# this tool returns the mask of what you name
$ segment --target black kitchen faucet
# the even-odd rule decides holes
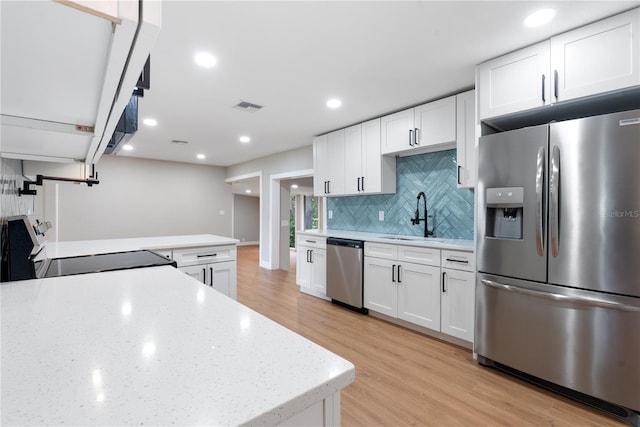
[[[427,237],[433,235],[433,231],[428,231],[428,218],[427,203],[426,196],[424,192],[420,192],[417,197],[417,203],[416,207],[415,218],[411,218],[412,225],[418,225],[422,221],[424,221],[424,237]],[[424,217],[420,219],[419,208],[419,203],[421,196],[424,201]]]

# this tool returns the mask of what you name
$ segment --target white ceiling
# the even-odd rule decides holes
[[[313,136],[474,87],[474,66],[486,60],[604,17],[638,6],[639,1],[444,1],[271,2],[163,1],[162,31],[151,55],[151,88],[139,102],[139,120],[149,117],[157,118],[158,126],[151,128],[141,124],[131,142],[135,150],[120,155],[227,166],[311,144]],[[554,7],[558,12],[554,21],[538,29],[524,29],[522,22],[528,13],[544,7]],[[194,54],[204,50],[218,57],[215,68],[205,69],[194,64]],[[242,100],[265,106],[260,112],[248,113],[231,108]],[[329,97],[339,97],[344,104],[337,110],[328,110],[324,104]],[[240,144],[237,139],[244,133],[253,139],[249,144]],[[173,139],[190,141],[185,145],[170,144]],[[206,160],[196,160],[196,153],[206,154]]]

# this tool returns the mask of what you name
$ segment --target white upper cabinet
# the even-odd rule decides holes
[[[313,143],[314,161],[314,195],[319,196],[336,196],[345,194],[345,130],[341,129],[315,138]]]
[[[489,61],[479,65],[477,69],[477,84],[479,91],[479,120],[525,110],[541,106],[640,85],[640,9],[635,9],[562,34],[540,43]]]
[[[474,188],[477,180],[477,146],[475,108],[475,90],[471,90],[457,95],[456,104],[457,111],[456,116],[457,124],[456,138],[457,146],[457,188]]]
[[[396,177],[395,158],[387,156],[382,156],[381,151],[380,118],[350,127],[345,129],[345,195],[394,193],[396,189]]]
[[[412,108],[381,117],[381,132],[382,154],[394,153],[406,150],[412,149],[414,145],[414,139],[413,135],[414,129],[414,109]]]
[[[319,196],[361,195],[368,194],[394,193],[396,189],[396,171],[395,158],[382,156],[380,142],[380,119],[376,119],[356,125],[314,138],[314,195]]]
[[[1,100],[2,144],[0,153],[1,157],[50,161],[96,163],[104,151],[127,104],[160,29],[161,1],[121,1],[91,2],[9,1],[1,2],[1,78],[2,96]]]
[[[452,96],[382,117],[381,121],[382,149],[382,154],[390,154],[407,152],[413,150],[428,151],[432,148],[445,144],[455,143],[456,135],[456,97]]]
[[[561,101],[624,88],[640,84],[640,9],[636,9],[551,38],[551,62],[554,75],[554,100]]]
[[[480,89],[479,100],[480,119],[497,116],[517,111],[525,110],[545,105],[550,99],[550,80],[549,40],[483,63],[477,67],[477,82]]]

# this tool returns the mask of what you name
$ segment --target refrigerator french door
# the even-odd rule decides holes
[[[483,363],[505,366],[577,392],[606,401],[607,411],[638,425],[640,409],[640,109],[531,127],[482,137],[479,144],[477,251],[477,279],[475,351]]]

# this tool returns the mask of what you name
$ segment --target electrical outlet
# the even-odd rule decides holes
[[[333,218],[333,212],[334,211],[330,210],[328,212],[328,218],[331,219]]]
[[[384,211],[380,210],[379,213],[379,221],[384,221]]]

